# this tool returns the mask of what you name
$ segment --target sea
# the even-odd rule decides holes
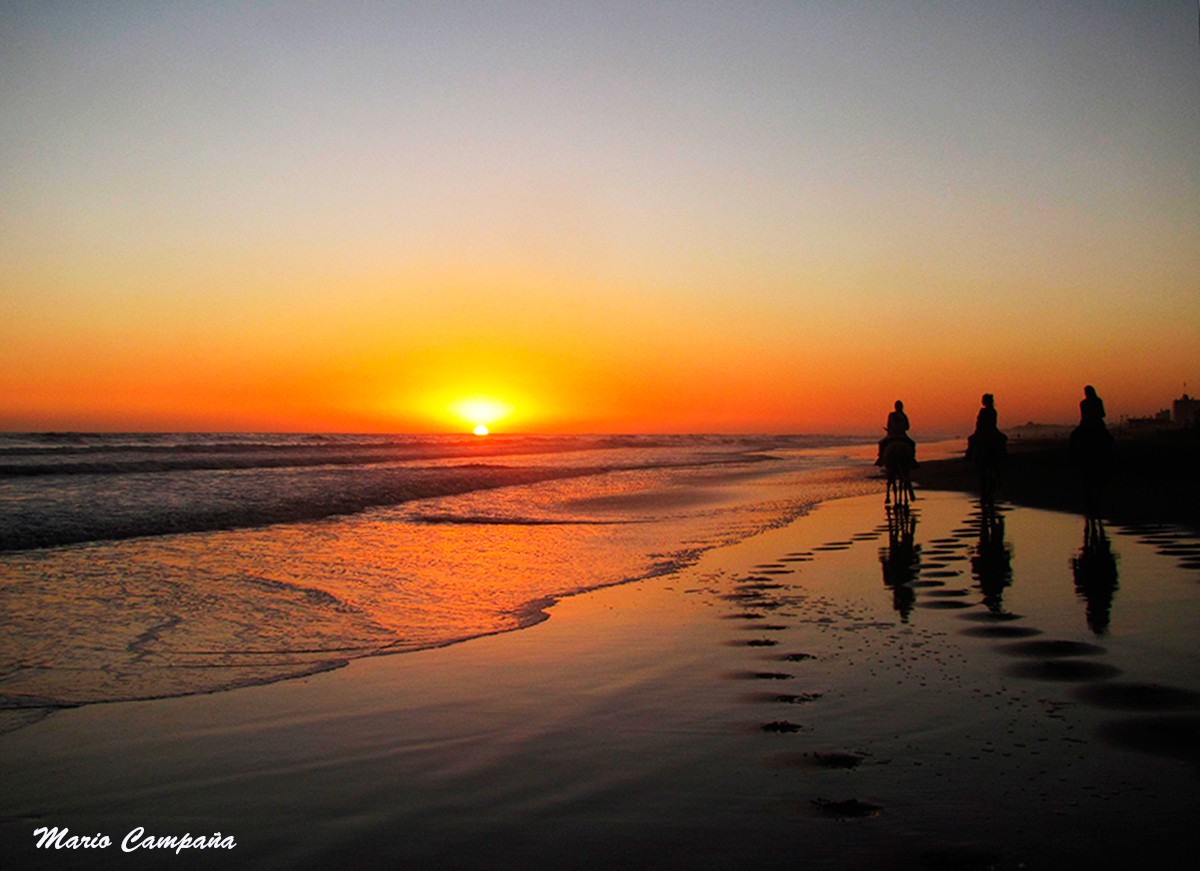
[[[868,449],[860,438],[823,436],[635,435],[446,435],[70,433],[1,433],[0,443],[0,728],[16,728],[66,706],[227,690],[336,669],[359,657],[419,650],[534,625],[564,596],[677,571],[708,550],[790,522],[825,497],[870,492]]]

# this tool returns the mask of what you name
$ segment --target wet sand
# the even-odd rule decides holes
[[[206,696],[87,706],[0,737],[0,849],[5,867],[461,868],[1014,868],[1061,867],[1066,856],[1107,868],[1120,860],[1152,861],[1189,842],[1200,799],[1200,666],[1195,653],[1200,621],[1200,539],[1173,525],[1090,528],[1075,515],[1015,507],[987,519],[961,494],[925,492],[909,518],[887,516],[878,495],[829,501],[787,526],[708,553],[684,572],[562,599],[539,626],[441,649],[356,661],[337,672]],[[137,825],[156,835],[234,835],[233,850],[122,853],[119,841]],[[112,838],[107,850],[34,850],[33,830],[43,824]]]

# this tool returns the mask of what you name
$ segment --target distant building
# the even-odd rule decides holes
[[[1172,419],[1177,426],[1188,428],[1195,428],[1200,427],[1200,399],[1192,398],[1185,393],[1179,399],[1173,400]]]
[[[1132,427],[1143,427],[1170,428],[1172,421],[1172,410],[1164,409],[1152,416],[1138,417],[1127,417],[1123,420],[1125,424]]]

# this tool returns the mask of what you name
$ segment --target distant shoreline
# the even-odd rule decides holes
[[[1200,432],[1185,430],[1164,430],[1145,433],[1114,428],[1113,464],[1103,500],[1103,518],[1129,523],[1172,522],[1200,529]],[[1009,439],[1009,454],[1002,479],[1001,498],[1021,505],[1080,513],[1084,510],[1078,472],[1071,461],[1065,438]],[[915,483],[926,489],[978,492],[975,468],[962,457],[922,462],[913,475]]]

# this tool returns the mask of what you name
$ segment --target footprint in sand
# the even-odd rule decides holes
[[[884,810],[881,806],[854,799],[836,801],[825,799],[813,799],[812,804],[822,815],[839,819],[863,819],[877,816]]]
[[[805,753],[798,761],[801,765],[826,769],[832,769],[849,770],[859,767],[867,758],[866,754],[838,751]]]
[[[736,672],[728,675],[729,678],[737,680],[788,680],[793,679],[795,675],[779,672]]]
[[[765,732],[776,733],[794,733],[804,730],[801,725],[788,721],[780,720],[761,724],[760,729]]]

